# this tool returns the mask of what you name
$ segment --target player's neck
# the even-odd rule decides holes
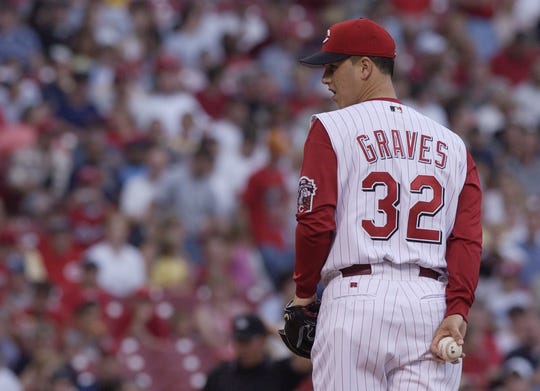
[[[359,102],[370,100],[385,98],[390,98],[397,99],[396,93],[390,78],[381,81],[367,84],[363,90]]]

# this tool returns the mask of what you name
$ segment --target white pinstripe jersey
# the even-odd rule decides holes
[[[330,252],[322,271],[323,280],[340,269],[358,263],[378,263],[384,260],[396,263],[412,263],[431,268],[446,268],[445,256],[447,239],[453,229],[459,195],[464,185],[467,167],[467,152],[463,141],[455,133],[409,107],[390,100],[371,100],[331,112],[314,115],[324,124],[337,158],[337,183],[338,195],[336,211],[336,235]]]

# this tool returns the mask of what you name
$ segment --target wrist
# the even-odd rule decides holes
[[[316,300],[316,295],[313,295],[309,297],[305,297],[303,298],[296,295],[295,295],[291,303],[291,306],[298,305],[303,306],[308,305]]]

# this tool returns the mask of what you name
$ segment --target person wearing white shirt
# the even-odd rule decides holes
[[[17,377],[8,367],[2,366],[0,369],[0,390],[5,391],[24,391],[21,383]]]
[[[113,214],[107,222],[106,235],[104,239],[89,248],[86,255],[88,260],[95,263],[98,268],[98,274],[97,278],[99,286],[112,296],[121,298],[130,296],[135,293],[138,289],[143,287],[147,280],[147,274],[144,257],[141,251],[136,247],[130,244],[127,240],[129,229],[128,223],[124,215],[118,214]]]
[[[168,165],[168,156],[166,151],[160,147],[153,147],[148,152],[146,158],[146,169],[143,174],[132,177],[127,180],[122,189],[120,196],[120,211],[133,221],[137,223],[145,221],[149,216],[154,201],[156,196],[156,187]]]

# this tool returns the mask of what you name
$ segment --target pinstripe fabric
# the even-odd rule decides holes
[[[338,163],[337,181],[336,236],[322,271],[322,279],[326,283],[313,353],[313,377],[315,389],[320,391],[345,390],[458,390],[462,365],[438,364],[432,358],[429,348],[434,332],[442,320],[446,309],[445,282],[418,276],[420,266],[446,271],[446,240],[451,232],[455,221],[458,199],[466,177],[467,162],[465,145],[457,135],[411,108],[391,101],[374,100],[314,116],[322,122],[330,138]],[[343,278],[338,270],[357,263],[372,263],[373,274]]]
[[[337,233],[331,250],[322,272],[323,281],[330,280],[337,270],[358,263],[378,263],[385,259],[397,263],[414,263],[426,267],[443,269],[447,266],[444,257],[446,249],[445,242],[453,227],[459,194],[463,186],[466,175],[466,149],[462,140],[454,133],[411,108],[384,100],[374,100],[365,102],[332,112],[315,115],[325,126],[338,160],[338,196],[336,214]],[[372,220],[376,226],[383,226],[388,216],[377,211],[378,201],[386,195],[384,187],[378,187],[372,192],[362,191],[361,184],[371,171],[388,172],[399,185],[398,221],[399,229],[387,240],[373,240],[362,227],[361,220]],[[443,207],[433,216],[424,215],[420,220],[420,228],[441,230],[441,243],[437,244],[406,240],[411,208],[419,202],[425,202],[433,199],[433,192],[428,188],[414,194],[409,188],[413,180],[420,175],[434,176],[444,189]],[[415,133],[414,154],[410,159],[405,150],[404,156],[393,157],[381,156],[374,134],[376,130],[387,139],[391,150],[393,135],[397,135],[406,151],[407,138]],[[367,162],[357,137],[364,137],[365,143],[372,145],[378,156],[376,162]],[[442,169],[433,163],[439,158],[434,148],[438,142],[444,142],[447,147],[444,151],[447,159]],[[424,154],[432,163],[427,164],[420,161],[419,145],[421,137],[431,139]],[[399,111],[390,110],[391,106],[399,107]]]
[[[432,359],[429,347],[434,331],[442,319],[445,310],[444,283],[428,278],[418,277],[418,267],[413,265],[395,265],[388,263],[382,263],[375,266],[373,275],[334,278],[325,289],[313,352],[313,381],[316,391],[387,390],[412,391],[440,391],[457,390],[460,382],[461,364],[438,364]]]

